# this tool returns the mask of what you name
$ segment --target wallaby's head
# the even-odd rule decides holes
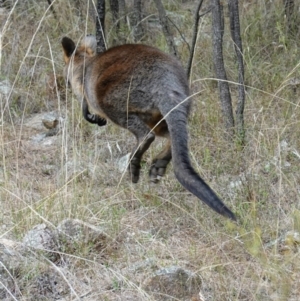
[[[82,86],[82,80],[80,80],[76,71],[84,64],[86,59],[90,58],[96,55],[96,40],[94,36],[89,35],[82,39],[81,43],[78,47],[71,38],[65,37],[61,41],[63,49],[65,65],[64,70],[64,75],[66,79],[71,85],[74,91],[78,96],[81,94]],[[79,75],[82,75],[82,71],[81,71]]]
[[[96,53],[96,39],[93,35],[88,35],[82,39],[81,44],[77,47],[73,40],[67,37],[64,37],[61,42],[63,47],[64,55],[64,60],[67,65],[70,61],[70,60],[74,55],[74,60],[81,60],[88,57],[93,57]]]

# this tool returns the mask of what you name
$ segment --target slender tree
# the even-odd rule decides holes
[[[191,47],[190,54],[187,66],[187,75],[189,79],[190,77],[191,69],[195,51],[196,44],[198,32],[198,29],[200,17],[199,13],[202,6],[204,0],[200,0],[196,8],[194,19],[193,32],[192,43]]]
[[[121,13],[125,14],[126,11],[126,7],[125,0],[118,0],[119,5],[119,9]]]
[[[119,6],[119,10],[120,22],[121,26],[125,26],[127,23],[127,18],[126,5],[125,0],[118,0]]]
[[[133,7],[133,12],[131,20],[132,21],[133,33],[134,41],[136,42],[141,40],[141,39],[144,35],[144,31],[142,23],[142,0],[134,0]]]
[[[223,6],[220,2],[220,0],[211,0],[212,10],[212,31],[213,53],[213,59],[216,76],[218,80],[218,87],[219,89],[221,106],[223,118],[227,136],[230,141],[233,138],[234,132],[234,120],[232,106],[231,96],[225,68],[224,64],[223,55],[223,47],[224,21]]]
[[[105,51],[106,50],[105,37],[105,0],[98,0],[97,5],[96,27],[96,33],[97,49],[97,53],[100,53]]]
[[[10,9],[12,5],[11,1],[4,0],[0,0],[0,8],[5,8]],[[51,2],[50,1],[50,4],[48,0],[47,0],[50,6]]]
[[[236,111],[236,126],[237,134],[239,139],[242,144],[244,143],[244,137],[245,133],[244,124],[244,114],[245,98],[244,75],[245,71],[244,70],[244,63],[243,54],[242,41],[240,32],[239,9],[238,0],[228,0],[229,13],[230,19],[230,28],[231,34],[234,44],[234,46],[237,58],[238,68],[238,99]]]
[[[110,7],[112,15],[112,17],[114,24],[116,27],[116,32],[117,34],[120,28],[119,15],[119,1],[117,0],[110,0]]]
[[[175,56],[178,56],[177,48],[176,47],[173,36],[172,36],[167,17],[166,12],[162,3],[161,0],[154,0],[155,3],[158,10],[160,22],[162,27],[163,32],[165,36],[169,50],[169,52]]]
[[[299,1],[291,0],[283,0],[284,2],[284,12],[286,20],[286,26],[287,34],[291,36],[292,39],[299,39],[299,35],[300,29],[299,27],[300,13]]]
[[[52,12],[55,19],[58,19],[57,16],[56,12],[52,4],[52,0],[47,0],[48,3],[50,7],[51,12]],[[1,1],[5,2],[3,0]]]

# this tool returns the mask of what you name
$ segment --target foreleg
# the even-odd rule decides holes
[[[107,121],[106,119],[99,116],[100,115],[93,114],[89,112],[88,104],[86,100],[87,99],[83,99],[82,108],[82,112],[85,119],[90,123],[94,124],[98,124],[98,126],[102,126],[106,125]]]

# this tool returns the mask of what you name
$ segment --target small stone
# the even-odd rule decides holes
[[[46,116],[45,114],[42,120],[43,125],[48,129],[50,130],[56,128],[59,122],[59,121],[58,117],[52,114],[47,114]]]
[[[58,134],[59,132],[59,128],[58,126],[60,122],[59,121],[59,116],[54,112],[50,112],[52,113],[48,113],[43,116],[42,121],[43,125],[49,130],[46,134],[47,137],[54,136]]]

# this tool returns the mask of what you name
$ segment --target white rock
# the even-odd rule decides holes
[[[131,153],[129,153],[119,159],[117,162],[117,166],[119,171],[122,173],[126,171],[129,163]]]
[[[9,94],[11,90],[11,85],[9,81],[7,80],[2,80],[4,81],[0,81],[0,93],[7,97]]]

